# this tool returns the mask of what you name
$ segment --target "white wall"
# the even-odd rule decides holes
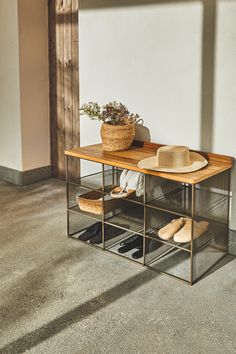
[[[236,157],[236,87],[236,1],[226,0],[220,0],[218,6],[217,30],[216,41],[216,65],[215,74],[216,78],[215,87],[215,104],[213,144],[213,151],[230,155]]]
[[[236,1],[226,1],[220,0],[218,7],[218,15],[216,49],[216,67],[215,74],[216,78],[215,93],[215,104],[214,108],[215,112],[214,116],[213,137],[213,151],[230,155],[236,158]],[[232,195],[231,216],[231,228],[236,230],[236,163],[231,176]]]
[[[0,0],[0,43],[1,47],[0,60],[0,165],[20,170],[22,169],[21,146],[21,134],[20,111],[19,71],[19,62],[18,29],[17,0]]]
[[[80,15],[80,103],[94,100],[103,103],[114,99],[125,103],[131,111],[139,113],[150,131],[152,141],[169,144],[183,144],[195,149],[201,149],[201,119],[202,51],[203,5],[201,1],[186,2],[176,1],[143,6],[96,8],[96,1],[90,1],[95,7],[90,9],[86,9],[86,1],[82,0]],[[227,154],[236,157],[236,72],[235,68],[236,58],[236,1],[224,0],[218,0],[216,15],[216,33],[214,97],[214,113],[212,125],[212,151],[222,154]],[[100,124],[82,116],[81,121],[81,145],[91,144],[100,141],[99,130]],[[236,229],[236,181],[234,177],[233,181],[232,227]],[[119,3],[115,0],[110,2]]]
[[[170,144],[186,144],[196,149],[199,144],[200,124],[201,54],[201,37],[202,7],[200,3],[186,4],[157,5],[116,8],[97,10],[81,10],[80,15],[80,90],[81,103],[90,100],[97,100],[102,103],[113,99],[122,101],[133,111],[139,113],[150,130],[152,141]],[[86,124],[89,130],[95,123],[86,121],[82,117],[81,128],[81,143],[88,143],[87,134],[83,133]],[[99,140],[98,132],[89,137],[89,141]]]

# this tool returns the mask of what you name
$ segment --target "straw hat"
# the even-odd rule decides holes
[[[166,145],[168,146],[163,146],[158,149],[156,156],[150,157],[142,160],[138,162],[138,167],[142,169],[147,169],[164,172],[168,172],[183,173],[192,172],[200,169],[207,165],[208,161],[204,157],[198,153],[189,151],[188,147],[182,146],[170,146]]]

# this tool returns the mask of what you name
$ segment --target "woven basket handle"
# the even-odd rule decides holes
[[[140,118],[136,120],[135,123],[137,125],[143,125],[144,124],[144,120],[141,118]]]

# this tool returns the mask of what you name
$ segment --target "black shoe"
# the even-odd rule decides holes
[[[142,257],[143,257],[143,248],[140,248],[140,249],[133,253],[132,256],[133,259],[138,259]]]
[[[131,243],[128,244],[123,246],[118,249],[118,252],[121,253],[125,253],[129,251],[134,248]]]
[[[92,237],[89,242],[92,244],[98,244],[102,243],[102,228],[100,225],[100,227],[97,231],[95,235],[93,236]]]
[[[138,237],[139,239],[139,236],[135,235],[132,236],[126,239],[119,244],[122,246],[124,246],[135,241]]]
[[[135,236],[135,238],[130,242],[129,242],[123,246],[118,249],[118,252],[121,253],[125,253],[131,250],[132,249],[141,247],[143,242],[143,238],[140,236]]]
[[[100,222],[98,222],[92,225],[93,226],[88,227],[86,231],[81,234],[78,235],[78,239],[83,241],[87,241],[89,240],[96,235],[97,232],[98,234],[99,229],[101,226],[100,227]]]

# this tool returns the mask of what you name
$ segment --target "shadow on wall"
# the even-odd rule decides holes
[[[200,150],[208,152],[212,152],[213,146],[214,118],[214,108],[215,64],[216,30],[217,6],[218,0],[201,0],[203,7],[202,36],[202,54],[201,77],[201,113],[200,136]],[[80,0],[80,10],[84,10],[104,8],[121,7],[140,6],[158,4],[171,4],[197,2],[197,0]],[[236,163],[232,172],[231,181],[232,198],[231,213],[231,227],[236,230]],[[144,140],[151,141],[150,133],[147,127],[142,126],[137,128],[136,140]]]
[[[145,126],[143,125],[138,125],[140,124],[136,125],[135,130],[135,140],[142,141],[146,141],[150,142],[151,140],[150,130]]]

